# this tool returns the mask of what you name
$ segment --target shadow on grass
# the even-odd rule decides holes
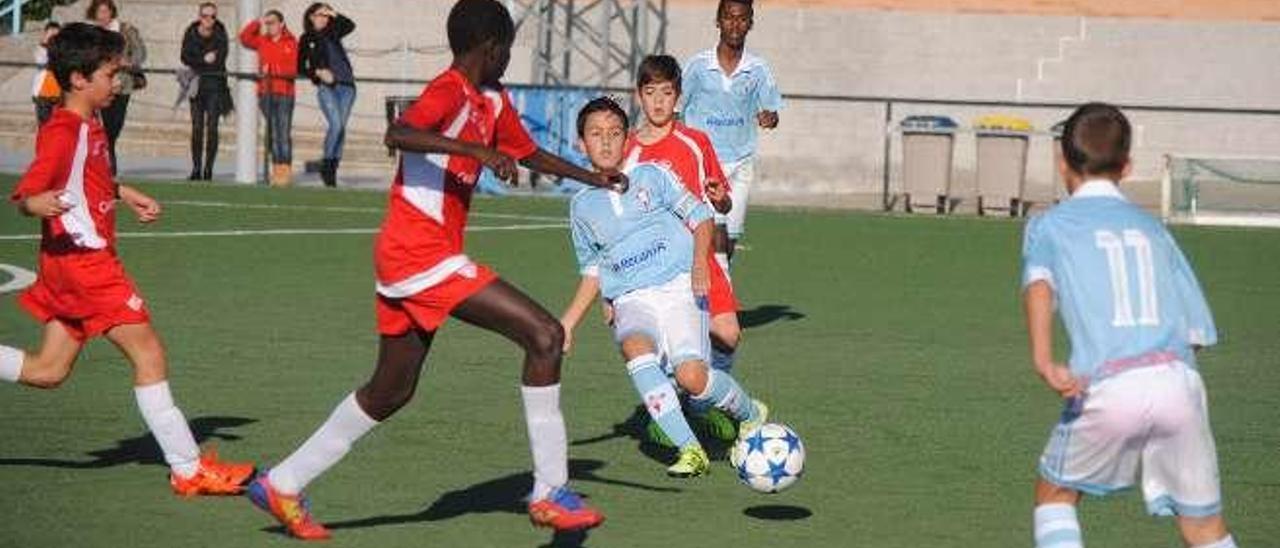
[[[0,458],[0,466],[26,466],[77,469],[95,469],[113,467],[127,464],[166,465],[161,451],[150,432],[146,432],[142,435],[117,441],[115,447],[87,452],[93,458],[88,460],[78,460],[26,457],[8,458]],[[218,416],[208,416],[191,419],[189,424],[196,441],[201,444],[211,440],[235,441],[241,439],[239,435],[223,431],[258,422],[253,418]]]
[[[805,318],[806,314],[792,309],[790,305],[771,304],[758,306],[749,310],[743,310],[739,312],[739,322],[742,329],[749,329],[763,326],[780,321],[797,321]]]
[[[571,446],[591,445],[617,439],[630,439],[638,443],[638,450],[651,460],[665,466],[675,461],[677,454],[676,448],[658,445],[652,442],[647,430],[651,419],[644,405],[637,405],[630,416],[613,426],[612,431],[589,438],[572,441]],[[725,460],[731,447],[730,443],[720,441],[707,433],[703,424],[696,419],[690,418],[690,423],[711,460],[716,461]]]
[[[757,505],[743,509],[743,514],[753,518],[769,521],[796,521],[806,519],[812,516],[813,512],[807,508],[798,506],[786,505]]]
[[[392,514],[329,522],[323,524],[331,530],[354,529],[448,520],[471,514],[504,513],[522,515],[527,512],[525,498],[532,487],[533,481],[531,473],[519,473],[505,476],[473,485],[462,489],[446,492],[425,508],[414,513]],[[656,492],[680,492],[681,489],[648,485],[600,476],[597,472],[607,465],[602,461],[587,459],[571,459],[569,463],[570,478],[578,482],[597,483]],[[556,533],[545,547],[559,547],[582,546],[586,538],[586,532]],[[284,534],[284,529],[278,525],[261,529],[267,532]]]

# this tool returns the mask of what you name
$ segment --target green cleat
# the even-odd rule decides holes
[[[647,441],[660,447],[673,448],[676,446],[665,433],[656,421],[650,420],[646,426],[646,431]]]
[[[733,442],[737,437],[737,426],[733,420],[721,410],[713,408],[705,414],[695,416],[694,429],[699,433],[722,442]]]
[[[672,477],[679,477],[683,478],[704,476],[710,472],[710,461],[708,455],[702,447],[695,444],[691,445],[682,449],[676,462],[667,469],[667,474]]]
[[[739,437],[745,436],[766,423],[768,419],[769,411],[768,406],[761,401],[753,399],[752,402],[756,408],[755,417],[741,422],[738,432]]]

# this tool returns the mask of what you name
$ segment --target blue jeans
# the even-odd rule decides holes
[[[265,118],[268,125],[270,136],[269,145],[273,164],[288,164],[292,162],[292,141],[291,134],[292,122],[295,100],[293,96],[269,94],[259,96],[259,107]]]
[[[324,158],[335,160],[342,158],[342,150],[345,139],[345,130],[356,96],[355,86],[339,84],[334,86],[318,86],[318,99],[320,108],[328,124],[324,142]]]

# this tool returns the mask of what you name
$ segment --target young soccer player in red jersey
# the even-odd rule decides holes
[[[115,249],[115,209],[117,198],[132,209],[143,223],[155,222],[161,213],[159,203],[136,189],[113,182],[106,133],[96,113],[114,100],[113,82],[125,46],[120,34],[79,23],[66,26],[50,45],[50,66],[64,93],[64,103],[38,131],[35,160],[13,190],[10,200],[26,215],[42,218],[42,233],[37,281],[18,298],[19,305],[45,325],[41,345],[34,353],[0,345],[0,380],[46,389],[57,388],[68,376],[87,339],[101,335],[117,346],[134,366],[135,398],[142,415],[171,468],[170,483],[175,492],[184,496],[238,494],[253,472],[253,465],[220,462],[212,452],[202,455],[181,411],[174,404],[168,384],[165,350],[150,322],[147,306],[124,269]]]
[[[527,506],[532,523],[562,531],[580,530],[598,526],[604,518],[567,487],[567,434],[559,403],[559,379],[564,333],[557,319],[525,294],[464,254],[463,241],[471,195],[482,167],[491,168],[500,178],[514,180],[517,160],[530,169],[576,179],[598,186],[625,188],[625,178],[588,172],[538,148],[521,124],[510,98],[498,82],[509,60],[515,29],[507,9],[495,0],[459,0],[448,15],[447,32],[454,59],[450,68],[432,80],[415,103],[387,133],[386,142],[404,153],[390,196],[388,212],[375,244],[378,331],[381,335],[378,359],[370,380],[343,400],[326,421],[297,451],[253,482],[248,491],[254,504],[269,512],[295,536],[307,540],[329,538],[329,532],[311,516],[302,491],[307,484],[338,462],[358,439],[410,401],[435,334],[449,316],[504,335],[525,350],[522,394],[533,461],[534,486]]]

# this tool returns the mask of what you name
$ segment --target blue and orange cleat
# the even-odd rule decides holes
[[[196,473],[188,478],[182,478],[170,473],[170,486],[176,494],[186,497],[201,495],[238,495],[243,492],[245,483],[253,474],[255,467],[249,463],[232,463],[219,460],[216,451],[211,449],[201,455]]]
[[[302,540],[325,540],[331,537],[330,532],[312,518],[306,496],[300,493],[295,496],[286,495],[275,490],[269,481],[267,472],[262,472],[248,487],[248,496],[254,505],[272,515],[280,524],[284,526],[290,535]]]
[[[585,505],[580,495],[570,490],[566,486],[561,486],[552,491],[546,498],[530,502],[528,509],[531,522],[536,526],[553,528],[559,532],[580,531],[593,528],[601,524],[604,520],[603,514],[596,510]]]

